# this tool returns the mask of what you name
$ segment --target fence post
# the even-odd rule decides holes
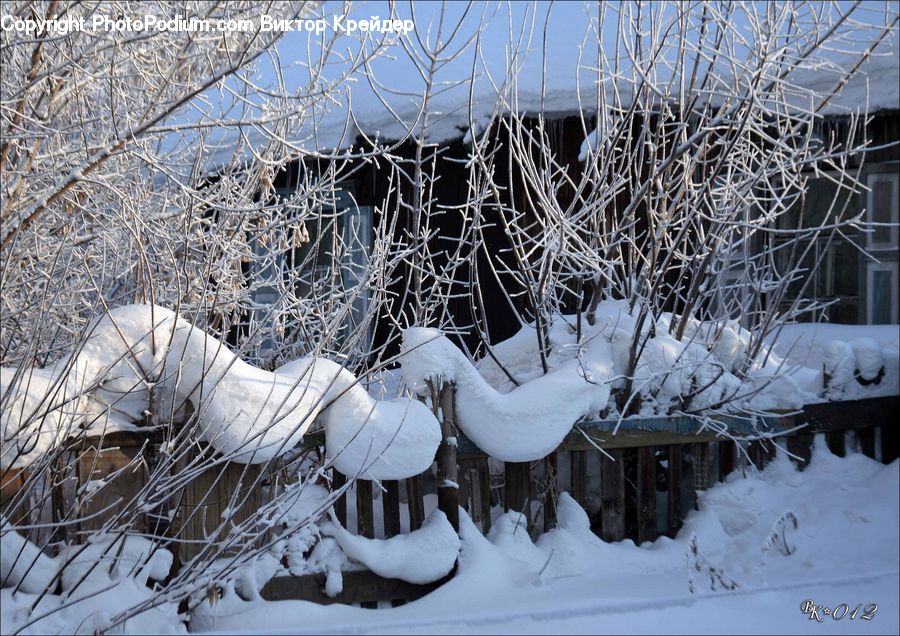
[[[362,479],[357,479],[355,483],[356,487],[357,529],[357,534],[369,538],[374,538],[373,490],[372,483],[370,480]]]
[[[725,481],[726,477],[735,469],[735,442],[730,441],[723,441],[718,443],[719,457],[719,481]]]
[[[437,481],[438,507],[446,516],[455,530],[459,532],[459,485],[457,459],[457,436],[455,422],[455,386],[451,383],[446,383],[441,387],[435,412],[440,410],[440,417],[442,440],[437,453]],[[432,389],[433,397],[436,392]]]
[[[385,490],[382,494],[383,518],[383,527],[385,539],[401,534],[400,514],[399,483],[397,480],[388,480],[383,483]]]
[[[638,501],[637,540],[638,545],[646,541],[654,541],[658,536],[656,513],[656,459],[655,455],[656,447],[652,446],[638,448],[637,491]]]
[[[874,459],[875,457],[875,434],[874,427],[859,428],[856,431],[859,447],[861,452],[868,457]]]
[[[842,458],[846,455],[846,430],[840,430],[838,431],[830,431],[825,434],[826,443],[831,453]]]
[[[897,426],[885,422],[880,426],[880,430],[882,462],[888,465],[898,458],[898,439]]]
[[[530,462],[506,462],[505,467],[504,510],[513,510],[521,512],[525,515],[529,531],[531,530],[530,499]]]
[[[811,459],[812,447],[814,437],[812,433],[801,431],[792,435],[787,438],[787,451],[801,459],[797,460],[792,459],[797,465],[799,470],[802,471],[809,465]]]
[[[683,481],[682,476],[682,445],[670,445],[668,449],[667,483],[668,505],[667,533],[669,537],[675,537],[682,524],[683,517],[682,500]]]
[[[604,541],[611,542],[620,541],[625,538],[625,470],[622,449],[609,449],[606,454],[601,454],[601,536]]]
[[[557,453],[553,452],[544,459],[544,488],[542,505],[543,511],[544,529],[545,533],[557,525],[556,510],[558,500],[557,483],[558,466]]]
[[[588,510],[587,475],[587,451],[577,450],[570,452],[570,486],[571,496],[583,509]]]
[[[333,506],[340,525],[346,528],[347,524],[347,500],[346,493],[342,493],[334,502]],[[337,491],[345,485],[347,481],[346,476],[335,468],[332,468],[332,490]]]

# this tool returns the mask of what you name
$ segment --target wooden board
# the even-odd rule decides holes
[[[129,505],[147,483],[149,475],[148,468],[141,454],[142,446],[124,446],[114,447],[104,446],[104,448],[88,447],[80,453],[77,460],[77,469],[79,490],[85,493],[78,502],[78,517],[82,519],[79,523],[79,539],[102,528],[106,522],[111,520]],[[145,532],[147,527],[145,514],[137,514],[132,517],[134,524],[132,528],[138,532]],[[103,483],[102,487],[94,493],[84,486],[90,482]],[[109,443],[108,438],[103,441]]]
[[[788,437],[786,445],[789,453],[800,458],[798,459],[790,458],[798,467],[802,471],[810,464],[814,434],[802,430]]]
[[[424,520],[424,481],[421,474],[406,480],[408,510],[409,514],[409,524],[410,530],[416,530],[421,527]]]
[[[261,465],[230,463],[211,467],[185,486],[184,494],[178,515],[176,537],[180,541],[178,549],[182,562],[195,557],[212,541],[222,541],[226,532],[213,536],[213,531],[223,522],[223,515],[227,518],[226,528],[245,520],[263,504]]]
[[[576,451],[570,451],[570,494],[580,506],[586,510],[588,509],[588,488],[587,465],[587,450],[578,450]]]
[[[357,530],[357,534],[369,538],[374,538],[374,520],[373,497],[373,489],[372,482],[368,480],[359,479],[355,482],[356,488]]]
[[[505,474],[504,511],[511,511],[523,512],[526,516],[530,532],[531,528],[531,520],[529,503],[531,499],[530,491],[531,481],[531,462],[505,462]]]
[[[898,448],[898,426],[895,422],[894,426],[887,422],[883,422],[879,428],[879,432],[881,439],[881,448],[882,454],[881,459],[884,464],[889,464],[896,460],[900,454],[900,448]]]
[[[887,419],[893,419],[887,416],[900,410],[900,396],[890,396],[859,400],[813,404],[805,406],[801,414],[796,416],[796,423],[801,424],[806,424],[808,432],[821,432],[858,429],[879,426]]]
[[[262,589],[260,594],[263,599],[271,601],[280,600],[303,600],[323,604],[343,603],[347,604],[358,603],[370,605],[379,601],[409,601],[418,599],[439,587],[445,580],[422,585],[409,583],[398,579],[389,579],[381,577],[367,570],[343,572],[343,591],[332,598],[324,594],[325,574],[298,576],[282,576],[271,579]]]
[[[382,494],[384,538],[389,538],[401,534],[399,489],[399,482],[395,480],[388,480],[383,483],[385,490]]]
[[[719,481],[725,481],[726,477],[735,469],[736,461],[736,452],[735,443],[731,441],[722,441],[718,443],[719,461]]]
[[[684,516],[682,507],[683,493],[683,460],[682,445],[673,445],[668,447],[667,481],[667,536],[674,538],[681,527]]]
[[[637,476],[637,536],[636,543],[640,544],[646,541],[654,541],[658,536],[656,513],[656,466],[655,447],[639,447],[637,454],[638,459]]]
[[[26,484],[28,476],[27,470],[10,468],[0,472],[0,513],[13,525],[30,525],[31,496],[23,490]]]
[[[607,454],[601,454],[601,511],[601,536],[605,541],[612,542],[623,540],[626,536],[625,529],[625,475],[623,451],[619,449],[611,449]]]
[[[334,510],[340,524],[346,528],[347,522],[347,497],[345,493],[336,498],[334,505]],[[333,468],[332,471],[332,491],[336,492],[348,482],[346,476]]]

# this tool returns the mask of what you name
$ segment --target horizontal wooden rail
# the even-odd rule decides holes
[[[384,578],[368,570],[342,571],[343,590],[332,598],[324,592],[326,578],[325,574],[313,574],[298,576],[279,576],[272,579],[262,588],[259,595],[266,600],[295,600],[299,599],[324,604],[342,603],[347,604],[357,603],[370,605],[379,601],[408,602],[422,597],[439,587],[446,579],[427,584],[413,584],[397,579]]]
[[[850,401],[828,402],[806,405],[799,413],[774,413],[768,416],[756,418],[756,429],[748,418],[723,415],[710,416],[710,422],[704,426],[702,418],[682,416],[596,420],[578,422],[560,444],[558,451],[592,450],[597,446],[610,449],[719,441],[723,439],[718,429],[724,425],[730,433],[738,437],[768,432],[777,433],[805,424],[807,432],[813,433],[864,428],[881,425],[886,414],[897,412],[900,407],[900,395]],[[144,442],[159,443],[163,441],[163,433],[158,429],[146,432],[139,430],[109,432],[102,436],[72,438],[70,444],[113,446],[135,446]],[[487,455],[460,431],[458,435],[458,458],[470,458]],[[325,442],[324,431],[306,433],[301,443],[302,448],[322,447]]]

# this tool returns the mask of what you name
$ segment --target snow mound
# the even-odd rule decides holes
[[[67,437],[81,421],[75,411],[91,386],[90,398],[139,422],[153,407],[165,414],[189,401],[197,414],[199,439],[240,463],[265,463],[296,446],[318,416],[324,421],[329,454],[341,472],[369,479],[398,479],[416,475],[430,466],[440,441],[440,426],[430,411],[419,402],[406,399],[383,401],[371,399],[354,375],[326,358],[302,358],[270,373],[242,361],[222,343],[166,308],[144,305],[130,305],[110,310],[91,324],[84,345],[53,373],[36,370],[17,375],[10,369],[4,369],[1,377],[4,395],[9,390],[12,396],[3,412],[3,467],[26,465]]]
[[[11,368],[0,368],[0,393],[3,397],[3,406],[0,418],[0,468],[20,467],[30,464],[61,442],[70,434],[76,432],[79,419],[79,401],[67,399],[73,392],[64,379],[42,369],[29,369],[20,374]]]
[[[424,584],[439,580],[451,572],[459,554],[461,540],[441,510],[434,510],[418,530],[386,539],[370,539],[352,534],[338,524],[326,524],[321,527],[324,534],[333,536],[344,553],[353,560],[361,563],[382,577],[399,579],[416,584]]]
[[[81,634],[109,633],[126,634],[185,634],[185,628],[176,603],[160,599],[155,591],[148,586],[148,579],[164,580],[172,566],[172,554],[144,538],[132,536],[96,536],[90,544],[67,546],[57,558],[46,557],[35,545],[7,527],[0,527],[4,586],[0,594],[0,621],[3,633],[22,630],[26,633]],[[144,607],[127,620],[120,620],[122,614],[139,606]],[[57,578],[61,583],[62,595],[53,593]],[[23,581],[22,576],[33,561],[34,565]],[[20,590],[14,594],[12,585],[17,583]]]
[[[452,381],[457,386],[455,403],[457,423],[471,440],[491,456],[501,460],[519,462],[540,459],[556,448],[578,419],[605,407],[609,396],[609,383],[612,371],[608,355],[596,355],[590,363],[573,360],[557,369],[505,394],[492,388],[458,349],[438,330],[423,328],[411,328],[404,331],[401,358],[402,373],[407,386],[425,394],[427,382]],[[597,341],[594,346],[607,350],[608,343]]]
[[[0,517],[0,583],[4,588],[17,586],[23,592],[36,594],[41,592],[51,585],[59,569],[59,560],[46,555],[39,548],[16,532],[4,517]]]

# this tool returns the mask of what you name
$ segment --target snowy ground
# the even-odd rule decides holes
[[[701,510],[690,515],[676,541],[665,538],[638,548],[628,541],[607,545],[586,531],[586,516],[566,498],[560,516],[564,528],[540,537],[536,547],[514,523],[499,523],[489,542],[464,519],[462,550],[457,577],[424,599],[396,608],[372,610],[337,605],[323,606],[297,601],[245,602],[233,597],[222,599],[208,616],[206,628],[215,632],[300,633],[782,633],[898,633],[900,629],[900,503],[900,461],[886,467],[859,454],[836,458],[818,443],[811,466],[801,474],[781,455],[762,473],[743,478],[738,474],[702,495]],[[733,591],[710,591],[707,572],[693,573],[697,594],[688,592],[688,545],[694,533],[701,552],[739,587]],[[792,554],[786,556],[767,542],[779,517],[790,510],[799,521],[796,531],[788,524],[784,536]],[[800,610],[807,599],[833,609],[846,602],[850,612],[839,622],[820,609],[821,624]],[[860,618],[868,604],[878,605],[871,620]],[[849,616],[860,603],[862,607],[854,620]]]

